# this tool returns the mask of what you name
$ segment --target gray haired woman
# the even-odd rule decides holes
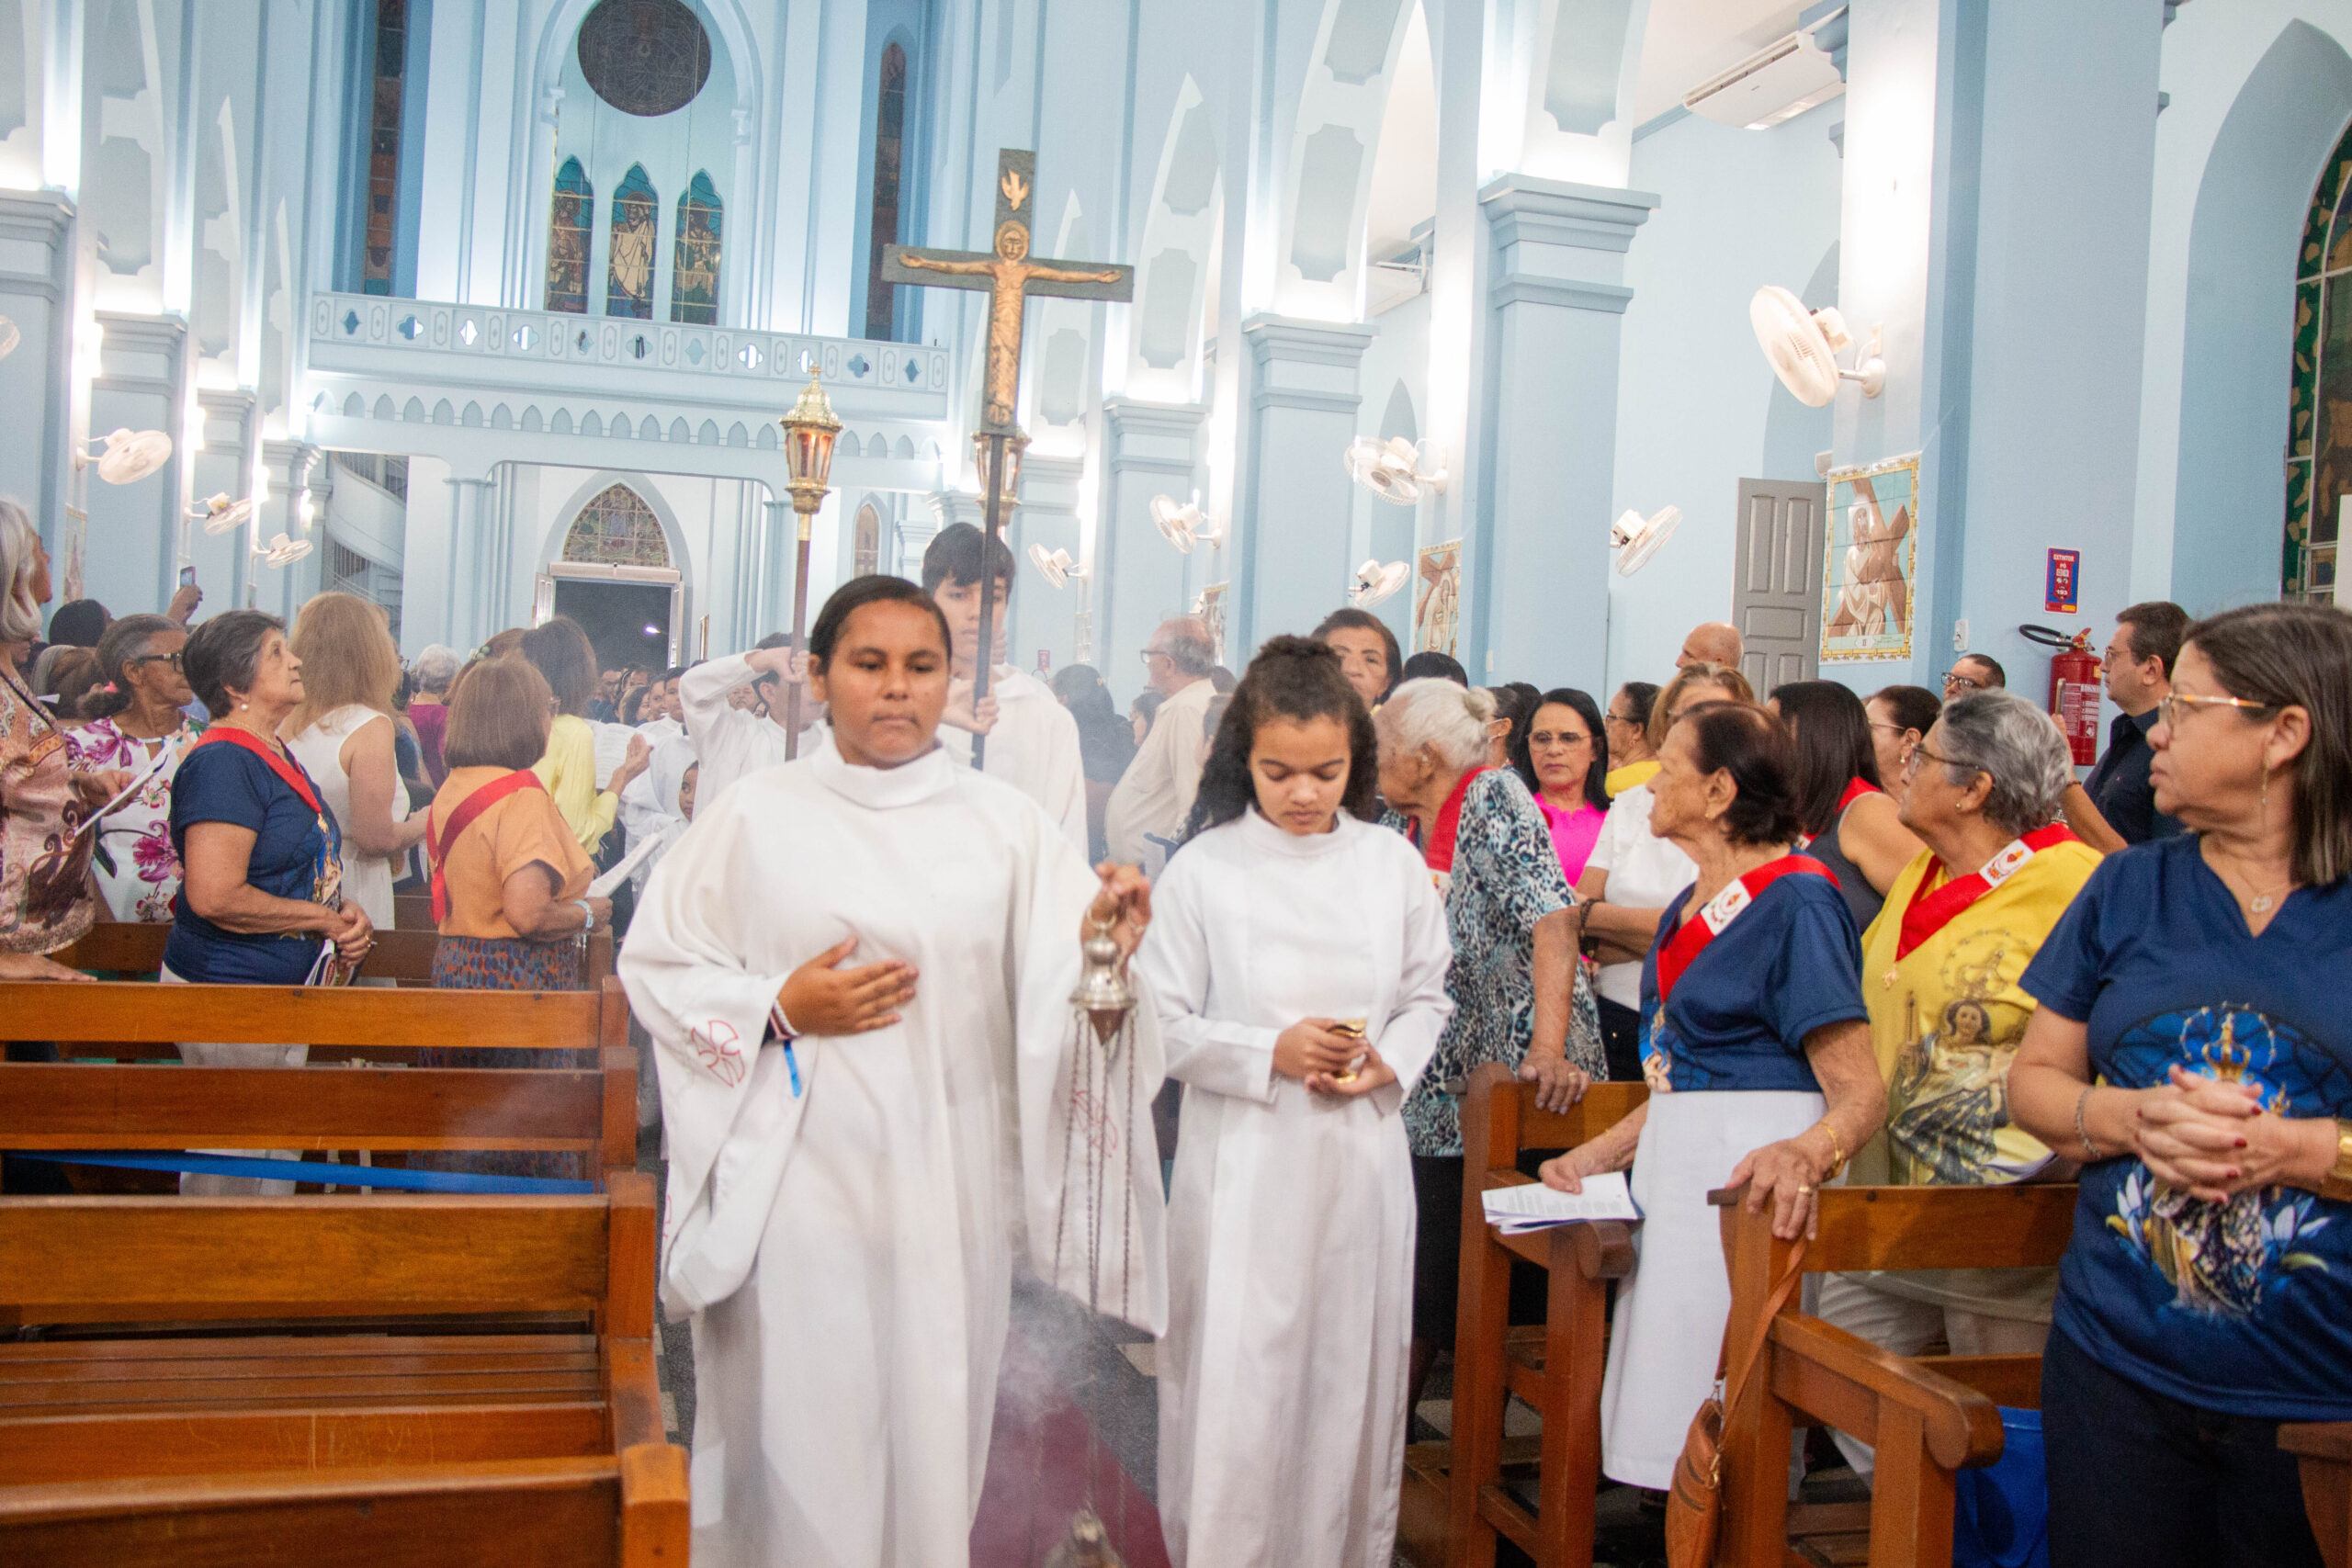
[[[427,777],[436,788],[446,781],[447,770],[444,756],[448,694],[463,661],[455,649],[436,643],[423,649],[409,670],[412,687],[407,717],[416,733],[420,757]]]
[[[2059,822],[2060,802],[2074,775],[2064,739],[2036,703],[1996,688],[1952,701],[1925,736],[1906,748],[1898,802],[1900,821],[1928,845],[1891,882],[1882,911],[1864,935],[1861,970],[1876,1061],[1890,1100],[1885,1132],[1857,1152],[1851,1180],[1869,1185],[1994,1185],[2064,1177],[2073,1168],[2015,1122],[2009,1106],[2009,1073],[2038,1004],[2019,980],[2101,859]],[[1834,1276],[1822,1283],[1820,1316],[1901,1356],[1942,1340],[1958,1355],[2040,1353],[2049,1331],[2057,1270],[2033,1268]],[[1842,1434],[1838,1440],[1859,1470],[1869,1472],[1871,1450]]]
[[[1453,953],[1446,982],[1455,1010],[1403,1113],[1413,1157],[1419,1224],[1414,1290],[1412,1391],[1415,1399],[1435,1353],[1453,1342],[1464,1179],[1459,1110],[1464,1079],[1482,1062],[1505,1062],[1534,1084],[1543,1107],[1564,1111],[1605,1067],[1596,1006],[1577,963],[1575,903],[1543,817],[1514,771],[1487,766],[1494,696],[1440,679],[1419,679],[1396,686],[1375,717],[1381,792],[1391,809],[1413,818],[1413,836],[1446,902]]]

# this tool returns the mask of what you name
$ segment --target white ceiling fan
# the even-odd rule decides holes
[[[313,547],[313,542],[308,538],[293,539],[282,532],[275,536],[267,547],[256,547],[254,553],[262,557],[272,568],[283,568],[311,553]]]
[[[5,358],[17,347],[21,340],[20,331],[11,319],[0,315],[0,358]]]
[[[1858,381],[1865,397],[1877,398],[1884,390],[1886,366],[1883,355],[1883,329],[1873,326],[1871,341],[1851,368],[1840,367],[1836,356],[1854,343],[1853,335],[1835,306],[1809,312],[1797,296],[1783,287],[1768,285],[1758,289],[1751,301],[1751,322],[1762,350],[1783,385],[1802,402],[1812,407],[1824,407],[1834,400],[1840,378]]]
[[[1160,534],[1181,552],[1189,554],[1197,543],[1216,547],[1224,541],[1223,530],[1212,526],[1197,502],[1180,502],[1171,496],[1162,494],[1152,497],[1149,512]]]
[[[1028,555],[1032,563],[1051,586],[1057,591],[1065,587],[1070,580],[1085,578],[1086,572],[1065,549],[1057,548],[1048,551],[1041,542],[1029,546]]]
[[[170,457],[173,449],[171,437],[158,430],[133,431],[119,428],[75,451],[76,468],[86,466],[95,459],[100,479],[116,485],[131,483],[155,473]],[[101,446],[103,450],[93,454],[88,446]]]
[[[246,523],[252,514],[253,502],[249,499],[232,501],[226,492],[219,492],[188,510],[190,520],[200,521],[207,535],[216,536],[229,533]]]
[[[1350,591],[1350,602],[1352,606],[1363,609],[1380,604],[1401,590],[1411,575],[1411,568],[1407,562],[1399,561],[1384,564],[1375,559],[1366,559],[1355,573]]]
[[[1611,529],[1611,547],[1619,552],[1615,565],[1617,574],[1630,576],[1641,569],[1678,527],[1683,516],[1679,508],[1669,505],[1645,517],[1636,510],[1629,509],[1615,521]]]
[[[1384,441],[1369,436],[1351,440],[1343,454],[1343,462],[1351,477],[1380,499],[1402,505],[1415,504],[1426,493],[1444,491],[1449,476],[1444,467],[1427,468],[1423,446],[1398,436]]]

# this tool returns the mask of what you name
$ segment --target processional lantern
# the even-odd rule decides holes
[[[813,519],[830,491],[830,467],[842,426],[812,366],[810,380],[789,412],[781,418],[787,474],[787,490],[797,518],[797,535],[791,652],[806,656],[807,587]],[[800,731],[801,680],[787,680],[786,757],[796,758]]]

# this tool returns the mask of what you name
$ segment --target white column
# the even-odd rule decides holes
[[[1237,671],[1264,639],[1279,634],[1306,634],[1326,615],[1343,604],[1351,570],[1352,482],[1342,466],[1342,454],[1356,432],[1361,396],[1357,377],[1363,351],[1377,333],[1371,326],[1317,322],[1261,314],[1245,322],[1243,332],[1250,349],[1252,389],[1238,526],[1238,579],[1229,595],[1227,660]]]
[[[1149,515],[1149,500],[1159,492],[1187,495],[1197,481],[1197,441],[1207,409],[1198,405],[1163,405],[1115,398],[1105,400],[1107,499],[1088,584],[1062,591],[1073,613],[1084,605],[1090,590],[1093,606],[1092,660],[1122,702],[1142,688],[1141,650],[1160,621],[1186,612],[1184,558],[1160,537]]]
[[[1062,548],[1075,560],[1082,554],[1077,506],[1084,466],[1082,457],[1045,457],[1032,452],[1023,459],[1020,502],[1005,539],[1014,557],[1013,589],[1008,623],[1008,660],[1018,668],[1035,672],[1040,649],[1049,655],[1049,669],[1058,669],[1072,661],[1076,612],[1081,601],[1068,592],[1057,592],[1028,562],[1029,548],[1040,545],[1048,552]]]

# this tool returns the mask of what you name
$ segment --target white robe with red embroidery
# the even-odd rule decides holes
[[[1102,1308],[1156,1334],[1167,1315],[1161,1205],[1148,1106],[1163,1077],[1159,1025],[1147,998],[1127,1043],[1107,1065],[1088,1033],[1081,1051],[1068,998],[1079,977],[1079,922],[1098,884],[1080,855],[1032,800],[936,751],[895,770],[850,766],[828,739],[810,757],[748,775],[698,814],[651,878],[618,964],[637,1016],[655,1040],[671,1166],[661,1277],[669,1309],[693,1317],[697,1393],[692,1483],[696,1567],[934,1568],[962,1564],[983,1477],[1008,1310],[1012,1247],[1024,1238],[1035,1272],[1082,1299],[1088,1292],[1084,1138],[1110,1145],[1098,1243]],[[918,969],[917,993],[899,1024],[864,1035],[762,1046],[770,1005],[792,970],[854,933],[853,965],[901,958]],[[1069,1137],[1072,1077],[1091,1064],[1095,1112]]]

